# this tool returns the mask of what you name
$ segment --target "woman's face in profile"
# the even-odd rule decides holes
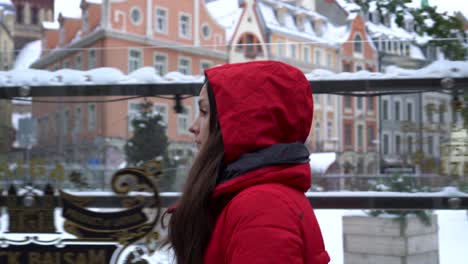
[[[209,131],[210,107],[206,85],[204,85],[200,92],[198,104],[199,106],[199,115],[189,129],[190,132],[194,134],[195,140],[196,145],[199,150],[206,142],[208,137]]]

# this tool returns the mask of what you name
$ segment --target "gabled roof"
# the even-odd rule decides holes
[[[220,25],[225,28],[226,32],[226,43],[230,42],[233,35],[241,17],[243,10],[239,5],[237,0],[218,0],[205,4],[207,8],[208,12],[216,22]]]

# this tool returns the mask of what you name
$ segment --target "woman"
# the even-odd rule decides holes
[[[304,193],[312,185],[308,159],[309,153],[303,144],[308,136],[311,125],[313,112],[312,93],[308,82],[301,71],[284,63],[271,61],[248,62],[250,63],[229,64],[212,68],[205,71],[207,81],[201,90],[199,103],[200,113],[190,130],[194,135],[199,151],[189,175],[183,194],[170,220],[168,241],[172,244],[178,264],[193,263],[218,264],[242,263],[283,263],[292,264],[301,263],[322,264],[330,262],[324,246],[319,226],[311,206]]]

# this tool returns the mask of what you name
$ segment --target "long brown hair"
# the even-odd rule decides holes
[[[168,241],[174,250],[176,260],[178,264],[202,264],[205,251],[208,245],[215,222],[214,213],[210,205],[212,197],[212,192],[216,185],[216,180],[218,175],[222,169],[222,163],[224,156],[224,149],[221,131],[218,121],[215,98],[212,90],[207,81],[206,84],[210,106],[209,135],[206,143],[201,148],[190,171],[177,208],[173,214],[169,223]]]

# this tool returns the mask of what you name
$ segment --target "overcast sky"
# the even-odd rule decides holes
[[[439,12],[449,11],[447,12],[461,11],[464,15],[468,17],[468,0],[429,0],[429,4],[432,6],[437,6]],[[61,12],[67,16],[71,16],[75,17],[80,16],[81,10],[79,7],[81,0],[55,0],[55,12],[57,17],[58,13]],[[421,1],[422,0],[413,0],[413,6],[419,6]]]

